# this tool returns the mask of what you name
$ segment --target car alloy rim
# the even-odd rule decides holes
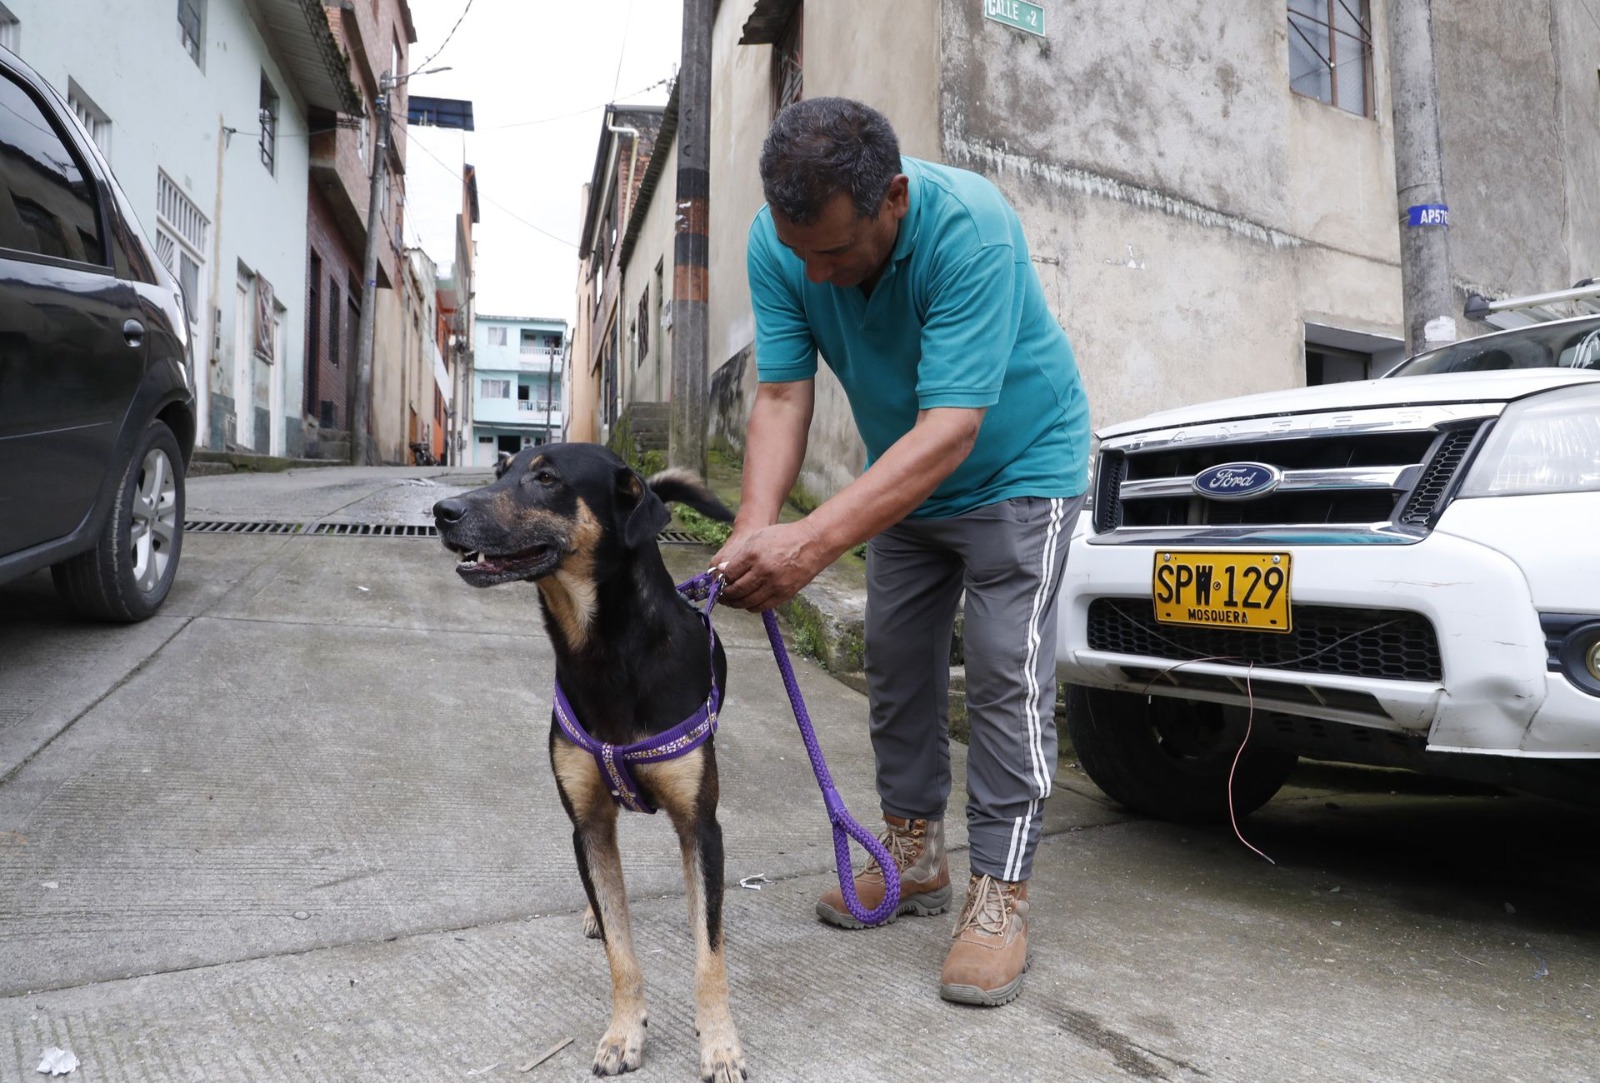
[[[146,455],[140,468],[137,486],[133,499],[130,541],[133,555],[133,568],[135,584],[141,593],[149,593],[160,583],[168,567],[177,530],[177,487],[171,461],[161,448],[152,448]]]

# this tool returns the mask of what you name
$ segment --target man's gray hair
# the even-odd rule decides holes
[[[760,169],[765,196],[770,208],[795,224],[808,225],[816,221],[828,202],[841,192],[849,195],[857,217],[876,218],[891,180],[902,171],[898,140],[886,116],[866,104],[846,98],[822,97],[799,101],[783,109],[774,120],[761,150]]]

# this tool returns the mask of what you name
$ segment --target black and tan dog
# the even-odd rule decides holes
[[[671,518],[663,501],[679,501],[708,516],[725,520],[732,516],[699,479],[686,472],[668,471],[645,480],[606,448],[590,444],[555,444],[527,449],[499,466],[495,483],[434,505],[436,523],[445,546],[463,557],[456,570],[467,583],[482,587],[522,580],[534,582],[555,653],[557,680],[582,728],[599,741],[622,747],[672,729],[706,704],[713,676],[721,689],[727,669],[723,650],[691,604],[677,592],[654,539]],[[744,1058],[729,1011],[722,929],[724,877],[722,833],[716,817],[719,789],[713,743],[709,740],[682,757],[632,767],[641,796],[668,813],[681,844],[691,923],[696,939],[696,995],[702,1078],[725,1083],[745,1077]],[[613,1014],[592,1066],[597,1075],[615,1075],[641,1066],[646,1029],[643,981],[634,951],[616,835],[618,807],[594,757],[568,739],[553,716],[548,748],[563,805],[572,821],[578,870],[590,902],[593,923],[604,942],[612,976]]]

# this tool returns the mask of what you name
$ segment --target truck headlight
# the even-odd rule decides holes
[[[1542,394],[1512,404],[1504,410],[1465,478],[1459,495],[1474,497],[1586,491],[1600,491],[1600,382]]]

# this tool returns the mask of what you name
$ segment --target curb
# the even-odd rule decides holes
[[[273,473],[295,469],[351,465],[347,461],[331,459],[304,459],[198,448],[194,451],[186,476],[205,476],[241,472]]]

